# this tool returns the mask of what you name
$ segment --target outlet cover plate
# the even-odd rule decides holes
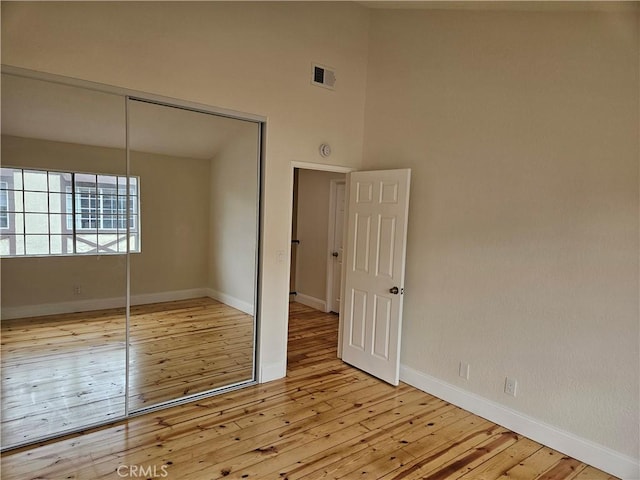
[[[516,397],[517,389],[517,380],[514,379],[509,377],[506,377],[505,382],[504,392],[509,395],[515,397]]]
[[[463,362],[461,361],[459,365],[459,376],[469,381],[470,367],[469,363]]]

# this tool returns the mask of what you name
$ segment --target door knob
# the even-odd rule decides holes
[[[332,254],[333,257],[337,257],[339,256],[339,252],[336,251],[335,250]]]
[[[399,293],[399,288],[396,286],[395,286],[389,290],[390,293],[396,295]]]

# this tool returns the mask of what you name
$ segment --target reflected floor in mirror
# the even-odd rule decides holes
[[[130,317],[131,348],[130,352],[129,409],[135,410],[154,405],[158,403],[253,379],[253,316],[206,297],[202,298],[132,307]]]
[[[125,332],[124,309],[105,310],[9,320],[2,320],[2,447],[8,447],[124,415],[125,363]],[[131,307],[130,393],[130,410],[140,409],[165,401],[251,379],[253,375],[253,317],[207,297]]]
[[[125,318],[123,308],[98,311],[6,320],[2,319],[2,381],[1,385],[2,397],[2,446],[5,447],[35,440],[42,437],[124,415]]]

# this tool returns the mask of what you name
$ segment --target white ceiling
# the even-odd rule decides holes
[[[125,148],[125,98],[120,96],[48,82],[2,74],[2,134],[79,144],[115,148]],[[223,145],[232,138],[248,130],[257,133],[257,124],[214,115],[140,102],[132,101],[129,107],[130,129],[130,145],[132,150],[176,156],[205,159],[213,158]]]
[[[133,150],[177,156],[205,159],[211,159],[227,142],[243,133],[253,134],[257,141],[258,126],[254,123],[235,119],[178,108],[138,101],[131,101],[129,105],[130,139],[130,145]]]

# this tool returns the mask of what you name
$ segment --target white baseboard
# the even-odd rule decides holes
[[[302,304],[317,310],[324,312],[326,312],[326,301],[301,293],[296,293],[295,301]]]
[[[23,318],[79,312],[99,310],[124,307],[126,302],[125,296],[108,298],[83,300],[13,307],[3,307],[1,313],[3,319]],[[140,305],[180,300],[209,296],[208,289],[201,288],[193,289],[146,294],[131,295],[131,305]]]
[[[73,301],[13,307],[2,307],[1,314],[2,319],[6,319],[25,318],[88,311],[117,308],[125,306],[125,297],[111,298]]]
[[[547,424],[497,403],[401,364],[400,375],[401,380],[419,389],[484,418],[549,447],[625,480],[635,480],[640,479],[640,468],[639,461],[603,446]]]
[[[131,305],[142,305],[172,301],[173,301],[204,297],[208,296],[208,289],[202,288],[193,289],[145,294],[131,295]]]
[[[253,304],[249,303],[227,294],[211,289],[206,289],[206,296],[208,296],[223,303],[239,310],[250,315],[254,315],[255,308]]]

